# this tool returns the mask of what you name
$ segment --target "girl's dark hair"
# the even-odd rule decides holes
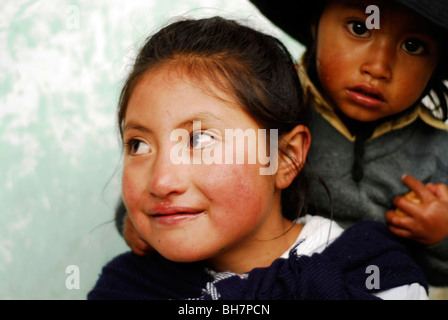
[[[416,103],[420,103],[427,96],[431,102],[430,106],[424,103],[423,104],[426,108],[430,110],[434,117],[442,121],[448,121],[448,61],[444,58],[448,56],[448,45],[444,38],[446,35],[447,30],[441,30],[441,27],[434,26],[434,30],[440,30],[439,34],[434,35],[439,39],[439,60],[435,70],[424,91]],[[310,30],[306,43],[304,44],[307,48],[303,58],[304,66],[311,80],[319,86],[319,80],[316,68],[316,41],[314,41],[311,31],[312,26],[317,27],[319,21],[323,11],[328,1],[318,1],[310,5],[308,13]]]
[[[195,20],[184,20],[172,23],[149,38],[140,50],[132,70],[125,83],[120,96],[118,110],[118,125],[122,136],[123,128],[128,102],[134,88],[143,75],[163,65],[178,66],[189,77],[196,80],[203,85],[209,81],[212,85],[235,99],[254,120],[264,129],[277,129],[279,138],[299,124],[308,125],[310,116],[310,108],[303,103],[303,90],[299,80],[294,61],[285,47],[278,39],[232,21],[219,17]],[[299,174],[291,185],[282,192],[282,209],[284,217],[293,220],[306,212],[306,201],[308,194],[308,183],[304,170],[299,170]]]

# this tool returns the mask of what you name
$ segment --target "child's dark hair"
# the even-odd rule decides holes
[[[118,112],[118,123],[121,136],[128,102],[134,88],[141,77],[147,73],[163,65],[179,67],[181,71],[191,79],[196,79],[203,85],[205,78],[212,85],[235,99],[254,120],[264,129],[277,129],[279,138],[299,124],[308,125],[310,116],[310,108],[303,103],[303,92],[293,60],[286,48],[278,39],[237,23],[237,22],[219,17],[197,20],[183,20],[170,24],[149,38],[139,52],[132,70],[125,83],[120,96]],[[283,215],[292,221],[306,212],[306,199],[308,195],[308,184],[304,170],[300,170],[298,177],[294,180],[293,184],[282,192],[282,203]]]

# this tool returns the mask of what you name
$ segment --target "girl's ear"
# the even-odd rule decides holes
[[[278,189],[284,189],[288,187],[303,168],[311,142],[311,136],[309,128],[303,125],[298,125],[285,135],[284,135],[279,143],[281,152],[279,150],[278,165],[278,169],[275,178],[275,184]]]

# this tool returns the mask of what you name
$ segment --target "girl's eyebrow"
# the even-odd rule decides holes
[[[129,130],[135,130],[140,131],[146,133],[152,133],[152,130],[136,122],[131,121],[126,124],[123,130],[123,132],[125,132]]]
[[[175,128],[193,128],[193,121],[199,121],[202,123],[206,123],[221,121],[221,118],[210,113],[204,112],[199,112],[191,115],[186,119],[179,123]],[[136,130],[144,133],[151,134],[153,131],[145,126],[135,121],[131,121],[127,123],[124,127],[123,132],[130,130]]]
[[[204,112],[196,112],[198,113],[191,114],[188,118],[181,122],[177,125],[177,128],[190,128],[193,126],[193,122],[195,121],[199,121],[202,123],[207,123],[205,124],[212,122],[222,121],[222,119],[215,115],[210,113]]]

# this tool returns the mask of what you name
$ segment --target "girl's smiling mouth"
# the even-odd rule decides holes
[[[350,99],[357,104],[369,108],[377,108],[381,106],[385,101],[385,100],[381,92],[378,88],[367,85],[358,86],[346,89],[347,94]]]
[[[204,214],[207,214],[205,210],[198,209],[186,207],[178,207],[172,206],[174,207],[157,207],[152,210],[149,215],[153,218],[155,222],[164,225],[174,225],[194,219]]]

